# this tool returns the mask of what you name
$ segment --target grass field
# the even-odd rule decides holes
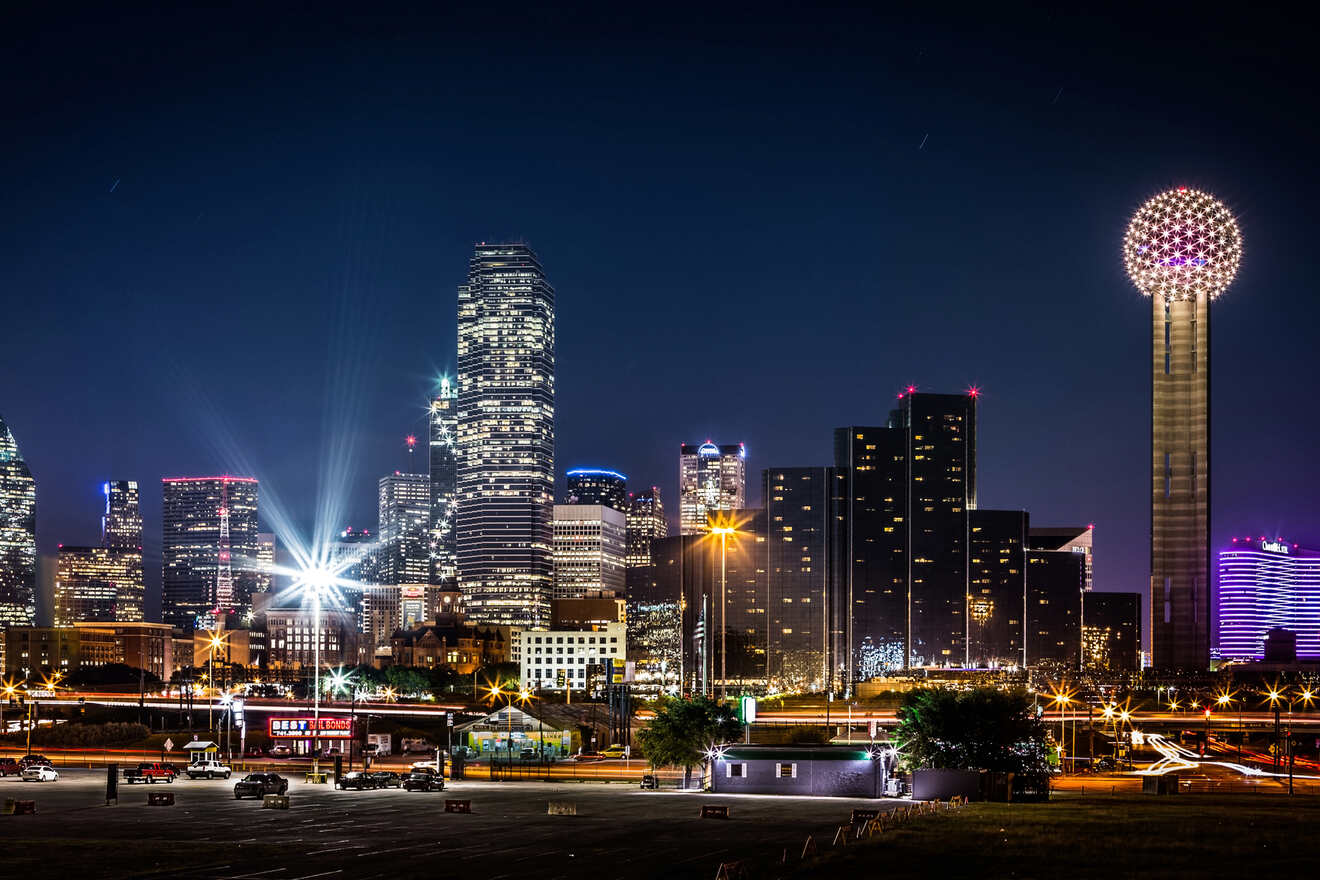
[[[1162,797],[1123,795],[1113,797],[1066,796],[1045,804],[974,804],[955,812],[924,816],[866,841],[834,850],[802,865],[793,876],[807,878],[851,876],[1076,878],[1102,877],[1311,876],[1320,860],[1320,798],[1290,798],[1279,795],[1242,796],[1182,795]]]

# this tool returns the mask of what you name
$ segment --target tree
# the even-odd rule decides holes
[[[922,768],[977,770],[1016,773],[1015,786],[1036,784],[1047,775],[1045,728],[1036,715],[1031,698],[1023,691],[1004,692],[994,688],[977,688],[966,692],[943,688],[928,688],[908,692],[898,711],[899,722],[895,734],[903,762],[909,769]]]
[[[706,760],[707,752],[715,745],[737,739],[741,729],[741,724],[732,708],[703,697],[689,699],[665,698],[656,706],[656,715],[649,725],[638,733],[638,739],[646,756],[652,766],[683,766],[685,771],[685,787],[689,784],[693,765]]]

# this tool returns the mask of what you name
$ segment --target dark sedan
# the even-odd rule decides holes
[[[352,771],[338,778],[335,783],[335,787],[344,790],[361,790],[374,789],[380,787],[373,774],[357,771]]]
[[[397,772],[391,771],[375,771],[370,774],[375,781],[378,787],[385,788],[399,788],[402,784],[402,777]]]
[[[274,773],[252,773],[237,782],[234,787],[234,796],[236,800],[246,797],[255,797],[260,798],[267,794],[286,794],[288,789],[288,780]]]
[[[15,759],[8,757],[0,758],[0,777],[12,775],[20,775],[23,769]]]
[[[403,778],[402,787],[408,791],[443,791],[445,787],[444,777],[429,768],[415,768]]]

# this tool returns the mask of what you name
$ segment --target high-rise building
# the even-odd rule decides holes
[[[1082,662],[1083,589],[1085,581],[1085,558],[1082,554],[1069,551],[1029,549],[1026,553],[1026,596],[1024,650],[1027,666],[1036,667],[1044,665],[1070,669],[1078,668]]]
[[[426,584],[430,582],[431,568],[430,540],[431,532],[431,490],[429,475],[396,472],[380,478],[378,485],[378,529],[380,582],[388,584]]]
[[[335,542],[331,544],[329,564],[332,569],[340,572],[343,579],[370,585],[381,584],[380,569],[380,545],[370,530],[349,527],[342,531]]]
[[[549,622],[552,570],[555,426],[555,295],[533,250],[522,244],[480,245],[476,247],[466,281],[458,291],[458,514],[456,531],[459,583],[470,618],[481,623],[541,627]]]
[[[624,513],[629,509],[625,475],[615,471],[595,468],[578,468],[567,471],[566,476],[567,481],[566,502],[572,505],[605,505]]]
[[[1024,642],[1027,597],[1026,550],[1029,527],[1029,515],[1023,511],[977,509],[971,512],[969,523],[969,554],[967,623],[969,667],[988,668],[1022,667],[1025,663]]]
[[[626,514],[627,529],[626,570],[626,591],[630,598],[635,593],[644,593],[648,591],[654,578],[652,547],[653,542],[668,535],[668,525],[665,516],[659,487],[652,487],[647,490],[629,493]]]
[[[1059,527],[1032,527],[1028,536],[1028,546],[1033,549],[1066,551],[1081,554],[1084,558],[1084,589],[1090,591],[1093,587],[1093,554],[1094,524],[1085,526]]]
[[[1218,649],[1221,659],[1243,661],[1265,661],[1266,634],[1275,629],[1286,630],[1295,637],[1296,658],[1300,660],[1320,660],[1320,551],[1304,549],[1295,543],[1262,537],[1237,538],[1219,553],[1218,620]]]
[[[434,585],[444,585],[452,588],[456,585],[457,563],[455,536],[455,518],[457,495],[457,389],[446,376],[442,378],[430,408],[430,480],[431,514],[429,547],[431,571],[430,582]]]
[[[186,629],[209,628],[227,613],[242,617],[251,610],[251,597],[258,587],[258,480],[227,475],[212,477],[179,477],[162,479],[162,529],[162,607],[164,621]]]
[[[270,532],[259,532],[257,540],[257,561],[259,568],[256,587],[256,592],[263,593],[271,592],[274,582],[274,567],[276,563],[277,549],[277,542],[275,534]]]
[[[22,456],[9,426],[0,415],[0,629],[7,625],[29,626],[35,623],[35,604],[37,573],[36,525],[36,488],[33,476]]]
[[[831,556],[835,519],[831,502],[835,479],[833,468],[810,467],[802,468],[772,468],[762,472],[765,522],[767,602],[769,682],[784,691],[823,691],[842,674],[832,667],[836,659],[831,651],[830,593],[833,579]]]
[[[902,433],[885,426],[851,426],[834,430],[834,493],[835,537],[831,654],[843,670],[842,682],[863,681],[908,666],[907,454]]]
[[[1118,593],[1088,591],[1083,593],[1082,662],[1085,667],[1117,671],[1135,671],[1140,669],[1142,641],[1141,634],[1141,594],[1128,592]]]
[[[626,516],[620,510],[601,504],[564,504],[554,506],[553,539],[554,582],[553,599],[575,599],[603,591],[622,595],[625,585]]]
[[[141,553],[143,528],[139,502],[139,489],[136,481],[116,480],[103,483],[103,493],[105,497],[105,510],[102,520],[102,546],[111,550]]]
[[[680,444],[680,477],[679,486],[680,534],[704,534],[712,518],[745,507],[746,452],[743,444],[718,445],[708,441],[702,445]]]
[[[1209,666],[1211,641],[1210,518],[1210,303],[1229,286],[1237,272],[1243,242],[1236,221],[1225,206],[1207,193],[1182,186],[1151,198],[1137,211],[1129,225],[1124,242],[1125,265],[1131,279],[1152,304],[1151,562],[1150,605],[1153,666],[1166,669],[1204,670]]]
[[[909,655],[911,664],[925,666],[963,666],[967,661],[966,628],[968,512],[976,507],[976,391],[963,394],[904,393],[891,416],[891,427],[903,433],[907,465],[907,557],[909,569]]]
[[[106,481],[102,487],[106,505],[102,520],[102,538],[100,546],[76,546],[60,545],[58,552],[54,600],[54,618],[56,626],[67,626],[79,622],[140,622],[144,620],[145,585],[143,576],[142,523],[139,511],[139,491],[136,481]]]

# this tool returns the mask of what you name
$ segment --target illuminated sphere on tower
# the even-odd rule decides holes
[[[1225,205],[1207,193],[1186,187],[1180,187],[1155,196],[1142,205],[1129,224],[1123,245],[1126,270],[1134,284],[1144,295],[1161,297],[1167,302],[1195,299],[1205,293],[1213,301],[1236,277],[1242,252],[1242,237],[1236,220]]]

